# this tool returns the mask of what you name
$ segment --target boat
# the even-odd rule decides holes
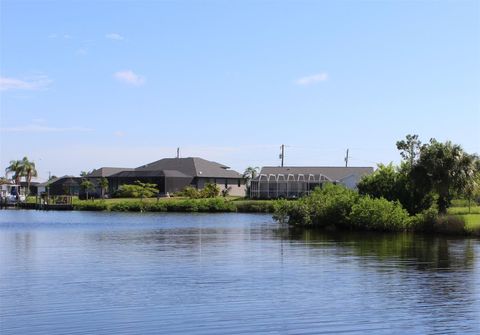
[[[0,186],[0,203],[8,205],[14,205],[18,203],[24,202],[26,201],[25,188],[20,185],[12,184],[3,184],[1,185]]]

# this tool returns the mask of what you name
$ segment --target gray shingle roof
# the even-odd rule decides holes
[[[93,170],[92,172],[87,175],[87,177],[92,178],[94,178],[107,177],[120,172],[125,171],[129,171],[134,170],[130,168],[126,168],[106,167],[101,167],[101,168]]]
[[[59,181],[63,183],[78,184],[81,179],[80,177],[76,177],[71,175],[64,175],[64,176],[52,178],[51,180],[41,183],[40,183],[36,186],[41,187],[45,187],[53,184],[59,182]]]
[[[186,158],[165,158],[139,167],[134,171],[161,170],[165,170],[178,171],[186,175],[194,177],[219,178],[242,178],[241,174],[233,170],[229,170],[229,167],[215,162],[196,157],[188,157]]]
[[[373,167],[305,167],[297,166],[275,167],[266,167],[262,167],[260,174],[266,174],[264,175],[275,174],[284,174],[286,177],[288,174],[292,174],[296,176],[303,173],[306,177],[310,174],[315,175],[323,175],[327,177],[332,180],[340,180],[351,175],[355,175],[362,176],[367,175],[373,173]]]
[[[40,187],[45,187],[56,181],[60,179],[61,178],[56,177],[54,178],[51,179],[51,180],[40,183],[36,186]]]
[[[130,178],[137,178],[142,177],[146,178],[153,177],[164,177],[162,176],[171,177],[184,178],[188,178],[192,179],[193,177],[185,174],[179,171],[173,170],[130,170],[128,171],[122,171],[111,176],[111,177]]]

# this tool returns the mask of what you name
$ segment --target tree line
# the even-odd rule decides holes
[[[363,178],[358,185],[359,193],[377,198],[384,198],[391,201],[398,201],[412,215],[416,214],[435,206],[440,214],[445,214],[454,197],[465,198],[470,201],[480,198],[480,160],[477,154],[469,154],[463,150],[461,146],[450,141],[440,142],[433,138],[427,143],[422,143],[417,135],[407,135],[405,139],[396,142],[396,146],[400,153],[402,160],[399,166],[387,165],[380,164],[374,173]]]

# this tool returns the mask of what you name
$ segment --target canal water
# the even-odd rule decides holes
[[[337,234],[285,228],[275,224],[269,215],[239,214],[138,214],[79,212],[0,211],[0,334],[329,334],[333,333],[362,334],[480,334],[480,241],[476,239],[416,236],[407,234]]]

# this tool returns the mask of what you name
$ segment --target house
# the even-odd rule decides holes
[[[67,175],[60,177],[55,177],[48,181],[43,183],[38,183],[36,186],[38,195],[44,194],[48,194],[53,196],[64,195],[79,195],[81,191],[81,186],[82,178],[69,175]]]
[[[329,182],[343,185],[350,189],[356,189],[356,186],[363,176],[373,173],[373,167],[291,167],[263,167],[257,177],[251,181],[249,197],[254,198],[297,198],[308,194],[317,187],[322,187],[323,184]]]
[[[136,168],[114,168],[104,167],[93,171],[86,177],[92,180],[98,180],[103,177],[107,179],[109,183],[109,193],[115,192],[121,185],[128,184],[132,184],[136,181],[155,184],[159,190],[160,194],[172,194],[190,186],[201,189],[208,183],[216,184],[221,190],[228,189],[230,195],[245,196],[245,180],[241,174],[222,164],[197,157],[188,157],[186,158],[166,158],[140,166]]]

